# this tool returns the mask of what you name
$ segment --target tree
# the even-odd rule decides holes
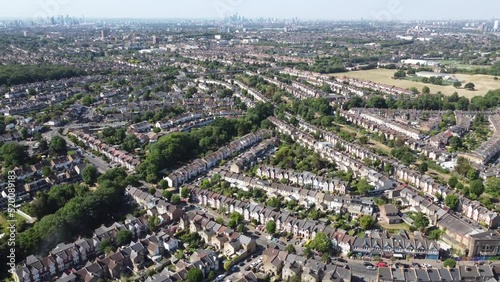
[[[295,245],[289,244],[285,247],[285,251],[287,251],[288,253],[295,254],[296,252],[296,250],[294,246]]]
[[[368,138],[367,136],[362,136],[358,139],[360,143],[361,144],[367,144],[369,139]]]
[[[422,93],[425,94],[430,94],[430,88],[428,86],[424,86],[422,89]]]
[[[456,262],[453,258],[449,258],[447,259],[443,262],[443,266],[449,268],[455,268],[456,266]]]
[[[464,85],[465,90],[466,89],[471,91],[475,90],[475,84],[471,82],[470,82]]]
[[[198,268],[196,267],[194,267],[190,269],[187,274],[187,281],[190,282],[202,282],[204,278],[203,276],[203,272]]]
[[[425,214],[421,212],[418,212],[415,217],[414,220],[414,226],[421,231],[425,230],[425,228],[427,228],[429,224],[429,220]]]
[[[436,241],[441,239],[442,233],[443,232],[439,229],[434,229],[429,232],[428,238],[432,240],[436,240]]]
[[[233,228],[233,229],[237,227],[238,223],[237,224],[236,220],[232,219],[230,219],[228,223],[228,227]]]
[[[312,251],[310,247],[305,247],[307,248],[304,248],[303,254],[305,257],[310,258],[312,255]]]
[[[446,206],[447,206],[451,209],[456,211],[459,205],[459,197],[455,195],[451,194],[446,196],[445,201]]]
[[[330,85],[329,85],[326,83],[324,83],[321,87],[321,91],[325,92],[326,93],[332,93],[332,91]]]
[[[269,235],[274,235],[276,231],[276,224],[274,220],[269,220],[266,225],[266,233],[271,234]]]
[[[241,214],[237,212],[232,212],[230,215],[230,219],[235,221],[238,225],[240,223],[244,220],[244,216]]]
[[[368,191],[372,189],[373,187],[370,186],[367,181],[366,178],[360,178],[357,184],[357,190],[361,195],[365,195]]]
[[[39,141],[38,149],[43,152],[47,150],[48,150],[49,146],[48,148],[48,144],[46,140],[44,139],[43,139]]]
[[[414,94],[418,94],[421,92],[415,87],[410,87],[409,90]]]
[[[469,161],[466,159],[462,157],[459,157],[457,161],[457,165],[455,168],[455,170],[459,175],[466,176],[469,171],[472,167]]]
[[[111,246],[111,241],[110,243],[109,239],[103,239],[99,244],[98,248],[100,252],[105,253],[107,248]]]
[[[452,151],[457,151],[458,149],[463,147],[463,143],[460,137],[454,136],[449,141],[451,148],[454,150]]]
[[[482,181],[480,180],[474,180],[470,182],[470,192],[474,194],[479,197],[484,191],[484,185]]]
[[[375,222],[373,218],[371,216],[367,215],[364,215],[359,218],[360,227],[365,230],[371,229],[373,226]]]
[[[121,148],[126,151],[130,153],[134,151],[138,146],[139,148],[139,141],[135,135],[129,135],[125,137],[121,143]]]
[[[165,179],[161,179],[158,184],[159,186],[159,188],[164,189],[168,188],[168,183]]]
[[[67,152],[67,145],[65,139],[62,137],[57,135],[57,136],[52,137],[50,143],[49,147],[49,151],[50,155],[56,156],[57,155],[65,155]]]
[[[172,192],[168,190],[164,190],[162,193],[162,195],[166,200],[167,198],[167,201],[171,202],[172,196],[173,196]]]
[[[467,178],[470,180],[477,180],[479,177],[479,172],[478,170],[474,168],[470,168],[468,172],[467,173]]]
[[[226,260],[223,266],[226,271],[229,271],[231,268],[233,264],[233,262],[232,261],[228,259],[227,262]]]
[[[26,164],[29,156],[26,147],[20,144],[16,143],[5,143],[0,149],[0,156],[3,161],[3,167],[16,166],[20,166]]]
[[[427,162],[422,162],[418,167],[419,172],[422,174],[424,174],[427,170],[428,172],[428,166]]]
[[[311,248],[323,253],[328,253],[332,248],[332,242],[328,236],[324,233],[322,232],[318,232],[315,237],[311,242],[309,246]]]
[[[391,174],[392,172],[392,168],[393,170],[392,164],[388,163],[384,165],[384,172],[387,174]]]
[[[278,208],[281,206],[281,201],[277,197],[273,197],[268,200],[267,204],[269,207]]]
[[[171,198],[171,203],[175,205],[179,204],[181,201],[181,199],[179,195],[173,195]]]
[[[402,70],[398,70],[400,71],[395,72],[393,77],[397,79],[403,78],[406,77],[406,72]]]
[[[214,281],[216,278],[216,272],[212,270],[211,270],[208,275],[208,280],[210,281]]]
[[[130,231],[123,229],[119,231],[118,232],[116,235],[116,244],[119,246],[123,246],[129,244],[132,240],[132,234]]]
[[[183,187],[181,190],[181,197],[185,199],[189,198],[190,192],[190,191],[187,187]]]
[[[153,217],[149,217],[148,222],[148,227],[151,232],[154,232],[158,226],[160,222],[160,219],[156,216],[151,216]]]
[[[495,177],[491,177],[487,179],[485,185],[485,191],[492,195],[493,196],[497,197],[499,195],[500,191],[500,178]]]
[[[26,128],[24,127],[23,127],[19,130],[19,134],[20,134],[22,139],[25,140],[28,138],[28,132]]]
[[[330,261],[330,255],[328,253],[324,253],[321,257],[321,261],[325,263],[329,263]]]
[[[50,167],[48,166],[46,166],[42,168],[42,175],[45,177],[47,177],[51,175],[52,173],[52,171]]]
[[[448,185],[452,188],[455,188],[458,182],[458,178],[456,176],[452,176],[448,181]]]
[[[463,84],[459,81],[455,81],[453,84],[454,87],[456,88],[460,88],[462,85]]]
[[[94,184],[97,180],[98,176],[98,172],[96,168],[92,165],[86,165],[82,172],[82,178],[85,183],[89,185],[90,185]]]

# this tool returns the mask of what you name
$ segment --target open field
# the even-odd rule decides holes
[[[484,68],[490,68],[491,66],[476,65],[464,64],[454,60],[435,60],[438,62],[442,65],[447,65],[455,68],[466,69],[471,70],[479,68],[483,69]]]
[[[380,69],[372,69],[374,70],[357,71],[335,74],[338,77],[346,76],[361,79],[373,81],[378,83],[382,83],[408,89],[411,87],[415,87],[420,90],[425,86],[427,86],[431,89],[431,93],[435,93],[439,91],[446,95],[451,95],[456,91],[460,96],[464,96],[470,98],[476,96],[481,96],[492,90],[500,89],[500,80],[495,81],[493,76],[485,75],[476,75],[456,74],[455,76],[464,84],[470,82],[474,83],[476,86],[476,91],[469,91],[462,88],[461,89],[457,89],[452,86],[441,86],[406,80],[398,80],[391,78],[396,70]]]

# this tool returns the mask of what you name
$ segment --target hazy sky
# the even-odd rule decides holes
[[[496,0],[354,0],[201,0],[0,0],[0,17],[17,18],[17,17],[30,18],[42,16],[64,14],[62,15],[94,17],[109,18],[219,18],[236,13],[246,17],[264,17],[287,18],[297,17],[305,19],[449,19],[492,19],[500,16],[500,1]]]

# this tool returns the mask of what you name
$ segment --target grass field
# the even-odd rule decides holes
[[[379,222],[378,224],[383,228],[386,230],[407,230],[407,232],[410,228],[407,223],[395,224],[391,224],[383,223]]]
[[[476,91],[471,91],[463,89],[457,89],[452,86],[441,86],[406,80],[397,80],[392,78],[392,77],[396,70],[380,69],[372,69],[374,70],[357,71],[335,74],[334,76],[340,77],[345,76],[377,82],[395,86],[407,89],[411,87],[415,87],[420,90],[425,86],[427,86],[431,89],[431,93],[436,93],[439,91],[446,95],[451,95],[456,91],[460,96],[464,96],[470,98],[476,96],[481,96],[492,90],[500,89],[500,80],[495,81],[493,76],[483,75],[476,75],[456,74],[455,76],[464,84],[470,82],[474,83],[476,86]]]

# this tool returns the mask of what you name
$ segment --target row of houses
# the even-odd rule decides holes
[[[470,155],[473,155],[469,159],[479,164],[485,164],[489,162],[495,156],[500,152],[500,113],[495,115],[491,115],[488,117],[490,124],[490,126],[493,130],[493,134],[486,142],[482,143],[480,147],[474,152]]]
[[[191,212],[188,212],[181,222],[179,227],[190,232],[199,234],[205,243],[213,247],[216,251],[221,253],[232,261],[237,262],[253,254],[256,250],[257,246],[255,238],[249,237],[222,224],[217,223],[215,219],[208,217],[203,213],[198,213],[196,210]]]
[[[51,250],[47,256],[41,257],[33,255],[28,256],[16,269],[14,277],[17,282],[27,282],[50,281],[55,277],[63,273],[67,274],[61,277],[62,281],[95,281],[100,278],[120,278],[121,274],[128,273],[127,267],[136,271],[143,268],[146,258],[164,254],[165,250],[172,252],[178,248],[179,241],[162,231],[150,236],[146,236],[148,228],[148,221],[145,217],[138,218],[128,215],[124,223],[115,223],[107,227],[103,226],[96,229],[91,238],[80,238],[71,243],[61,243]],[[122,230],[126,230],[131,233],[134,241],[125,246],[118,246],[117,252],[112,252],[103,257],[99,247],[104,240],[112,245],[116,245],[117,234]],[[73,279],[66,278],[69,274]]]
[[[390,140],[394,140],[402,137],[398,131],[387,126],[383,123],[376,122],[372,120],[367,118],[361,114],[365,110],[361,109],[351,109],[348,111],[341,111],[338,113],[348,121],[356,125],[364,128],[372,132],[383,133],[386,139]],[[413,143],[417,141],[416,139],[408,135],[407,134],[405,139],[411,138]]]
[[[265,180],[251,178],[242,175],[221,170],[215,171],[220,175],[222,179],[242,190],[247,191],[253,188],[258,188],[264,190],[269,197],[282,197],[286,200],[295,200],[300,206],[309,207],[313,205],[324,211],[329,211],[337,214],[347,212],[353,217],[357,217],[361,215],[372,215],[374,211],[374,203],[370,200],[362,200],[355,197],[346,197],[336,196],[328,192],[324,192],[313,189],[290,186],[282,183],[269,182]]]
[[[345,230],[338,229],[336,230],[319,221],[308,219],[299,219],[287,211],[280,211],[263,205],[250,202],[237,200],[209,191],[196,188],[191,188],[191,200],[200,204],[216,209],[224,208],[231,212],[237,212],[243,215],[245,220],[249,221],[254,220],[264,225],[268,222],[272,220],[276,223],[276,228],[278,232],[287,232],[293,234],[294,237],[299,237],[307,240],[315,237],[318,232],[323,232],[331,238],[334,245],[337,246],[342,253],[346,254],[353,251],[363,256],[407,257],[406,255],[417,257],[435,258],[439,253],[439,247],[435,241],[429,241],[421,236],[417,236],[410,238],[407,233],[402,233],[397,236],[390,236],[385,233],[373,233],[370,236],[358,237],[349,236]],[[367,241],[362,239],[371,238]],[[383,244],[383,248],[379,247]]]
[[[237,80],[235,80],[234,83],[239,86],[242,90],[246,90],[249,96],[250,95],[255,101],[266,103],[270,101],[270,100],[256,90],[252,88]]]
[[[432,282],[437,281],[448,282],[471,281],[498,281],[500,274],[500,265],[496,264],[492,265],[485,264],[487,265],[459,265],[458,268],[430,268],[418,269],[412,268],[408,269],[384,267],[378,268],[377,279],[378,282],[396,282],[413,281]]]
[[[336,164],[338,168],[347,171],[352,171],[358,177],[365,177],[370,184],[375,188],[376,192],[381,192],[388,189],[392,189],[396,186],[396,182],[376,170],[366,166],[363,162],[358,160],[370,159],[374,161],[380,157],[374,154],[368,150],[366,150],[359,146],[346,142],[339,137],[332,133],[323,131],[314,126],[299,119],[299,126],[305,130],[309,131],[316,134],[322,134],[324,139],[328,142],[319,142],[312,136],[293,126],[274,117],[269,117],[268,120],[275,125],[278,131],[283,134],[289,135],[292,139],[305,147],[315,151],[322,157],[327,160]],[[351,158],[349,155],[343,153],[342,150],[347,152],[356,157],[357,159]]]
[[[359,159],[371,159],[372,161],[379,160],[383,166],[390,164],[392,168],[391,174],[401,181],[405,182],[424,192],[428,196],[433,198],[438,193],[444,197],[447,195],[454,194],[448,187],[443,186],[437,182],[431,177],[409,168],[392,159],[375,154],[357,145],[344,141],[333,133],[324,131],[299,119],[299,125],[310,131],[323,136],[323,138],[335,145],[338,144],[347,152]],[[495,212],[489,210],[476,201],[471,201],[457,193],[461,203],[460,210],[465,216],[478,222],[486,224],[490,228],[495,228],[499,226],[500,222],[500,216]],[[280,121],[282,127],[288,128],[287,133],[297,129]],[[363,163],[361,166],[365,166]]]
[[[300,100],[310,98],[317,98],[325,95],[321,95],[320,91],[317,90],[313,88],[296,82],[292,82],[292,84],[288,84],[284,83],[272,78],[263,77],[264,80],[270,83],[275,85],[281,89],[286,91],[292,95],[294,97]]]
[[[463,215],[479,223],[484,223],[490,228],[497,228],[500,224],[500,216],[495,212],[488,210],[486,207],[482,206],[480,202],[476,201],[472,201],[461,195],[454,192],[447,187],[441,185],[429,176],[421,174],[418,172],[403,166],[397,167],[396,177],[402,181],[409,183],[422,191],[427,195],[431,197],[439,193],[444,198],[449,195],[456,195],[460,200],[459,210]]]
[[[78,141],[82,142],[82,143],[91,148],[91,149],[103,154],[112,161],[126,168],[133,172],[140,163],[140,160],[133,155],[114,146],[109,145],[103,142],[96,137],[81,131],[73,131],[68,133],[76,137]]]
[[[414,129],[412,134],[409,130],[404,138],[405,144],[409,145],[411,148],[420,152],[428,158],[439,163],[444,163],[451,160],[451,154],[439,148],[442,145],[447,144],[449,139],[454,135],[450,130],[439,134],[430,139],[429,144],[427,144],[420,140],[415,139],[416,136],[420,136],[419,132]],[[360,113],[364,110],[360,109],[352,109],[348,111],[341,111],[340,115],[346,118],[346,120],[354,124],[362,127],[372,132],[381,133],[389,140],[394,140],[402,137],[401,132],[392,128],[386,124],[377,123],[369,119],[364,118]]]
[[[319,282],[348,282],[352,281],[352,274],[350,270],[334,264],[326,263],[317,260],[313,258],[309,259],[305,257],[272,248],[266,248],[263,253],[263,268],[265,273],[273,276],[280,275],[283,281],[289,281],[293,278],[300,277],[300,281]]]
[[[282,70],[281,69],[280,73],[294,76],[304,79],[308,81],[313,82],[319,81],[321,84],[325,83],[329,85],[333,92],[347,97],[354,95],[361,96],[361,97],[367,94],[367,91],[352,85],[342,83],[342,82],[334,80],[332,81],[330,77],[311,72],[298,70],[296,69],[286,68]]]
[[[126,189],[126,194],[130,196],[137,204],[146,210],[148,215],[152,216],[156,216],[160,219],[159,225],[161,226],[175,222],[177,222],[184,214],[184,212],[179,206],[169,203],[163,199],[150,194],[145,190],[136,187],[128,186]]]
[[[424,136],[420,131],[412,127],[407,126],[407,125],[395,122],[391,120],[385,119],[375,115],[363,112],[361,112],[360,117],[368,120],[380,126],[384,126],[394,130],[399,133],[407,136],[416,140],[421,140]],[[355,112],[351,109],[349,112],[352,114],[360,114]]]
[[[275,151],[277,142],[278,142],[278,138],[274,137],[267,140],[265,140],[256,146],[250,149],[232,161],[228,165],[231,171],[235,173],[239,173],[243,170],[255,165],[259,158],[264,156]]]
[[[201,159],[197,159],[185,166],[175,171],[166,177],[164,178],[170,187],[178,187],[191,179],[213,167],[222,160],[229,157],[234,153],[241,151],[261,141],[267,136],[271,136],[272,132],[269,130],[261,130],[257,132],[248,134],[237,140],[233,141],[228,145],[222,147],[215,152]]]
[[[350,188],[349,183],[340,179],[336,178],[328,178],[320,176],[310,172],[299,172],[290,169],[286,170],[271,166],[259,166],[256,171],[256,175],[260,177],[275,180],[281,181],[285,180],[290,183],[298,185],[302,187],[305,186],[309,186],[313,189],[321,190],[321,191],[334,193],[343,195],[348,193]]]

